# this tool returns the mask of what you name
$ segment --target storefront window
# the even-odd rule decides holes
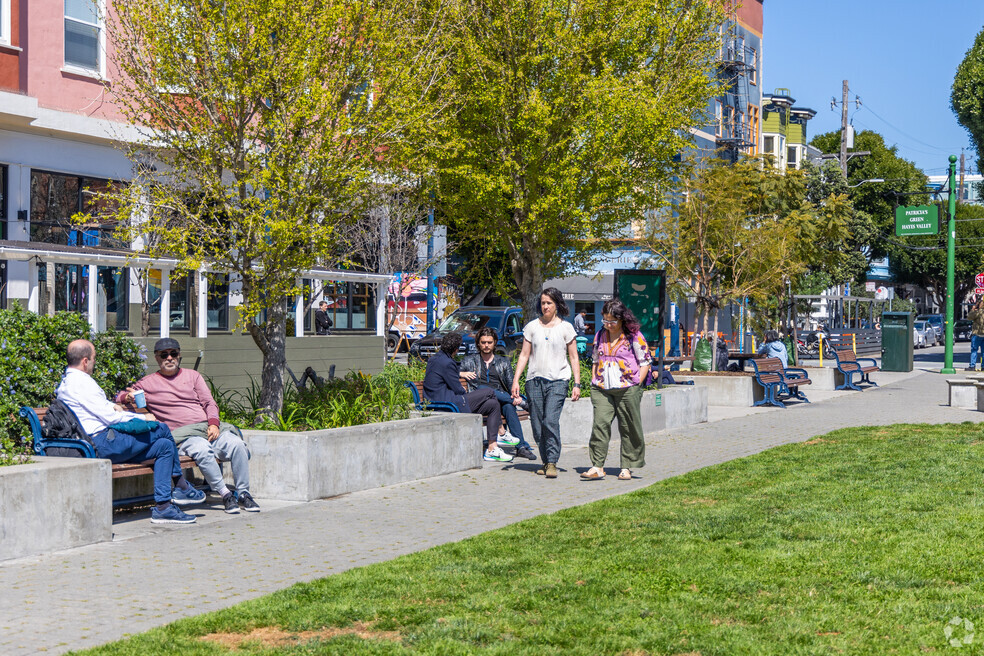
[[[228,275],[209,272],[207,284],[207,329],[212,330],[228,330]]]
[[[101,198],[99,194],[111,191],[122,183],[114,183],[107,180],[31,170],[31,241],[68,245],[98,245],[110,247],[127,247],[112,237],[116,219],[114,206],[107,199]],[[82,226],[73,224],[72,217],[79,212],[88,214],[91,220]]]
[[[129,323],[128,300],[129,277],[127,268],[122,268],[99,266],[97,270],[97,330],[103,331],[110,327],[122,331],[127,331]]]

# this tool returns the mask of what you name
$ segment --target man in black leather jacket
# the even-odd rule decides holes
[[[484,387],[493,389],[501,406],[502,415],[506,419],[509,436],[500,436],[499,442],[509,445],[516,440],[516,455],[535,461],[536,457],[523,435],[521,425],[517,412],[517,404],[510,394],[513,377],[513,370],[510,362],[506,357],[494,354],[494,349],[498,341],[495,329],[486,327],[479,330],[475,338],[479,354],[466,355],[460,366],[462,372],[473,372],[476,376],[468,380],[469,387],[476,389]]]

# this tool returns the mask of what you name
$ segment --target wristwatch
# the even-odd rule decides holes
[[[581,384],[579,383],[575,383],[574,382],[573,387],[579,389],[581,388]]]

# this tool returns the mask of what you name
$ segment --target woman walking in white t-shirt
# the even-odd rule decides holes
[[[562,319],[569,311],[558,289],[550,287],[543,290],[540,299],[541,317],[528,323],[524,328],[524,342],[518,361],[511,390],[513,397],[519,397],[519,380],[529,362],[526,386],[532,431],[544,466],[535,473],[550,478],[557,478],[557,465],[561,453],[560,420],[570,378],[573,371],[574,383],[571,398],[576,402],[580,397],[580,372],[575,340],[576,334],[572,325]]]

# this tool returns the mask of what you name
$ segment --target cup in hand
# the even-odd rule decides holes
[[[145,392],[142,390],[138,390],[133,392],[134,405],[138,408],[145,408],[146,406]]]

